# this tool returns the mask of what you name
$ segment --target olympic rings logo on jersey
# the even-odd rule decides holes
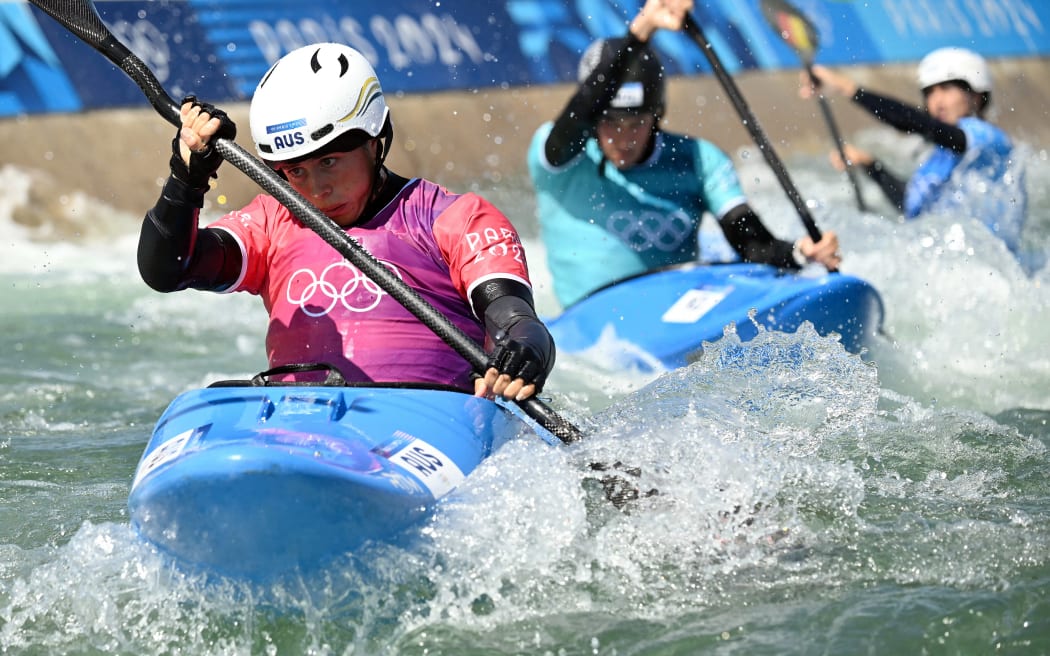
[[[612,213],[606,223],[606,229],[637,252],[655,249],[666,252],[673,252],[679,249],[685,241],[694,235],[696,229],[692,221],[681,210],[669,214],[647,211],[639,215],[626,211]]]
[[[290,277],[286,291],[286,298],[288,302],[299,307],[307,316],[315,317],[327,315],[340,304],[349,312],[367,312],[375,308],[386,294],[382,288],[358,269],[346,261],[340,261],[328,265],[318,277],[310,268],[304,268],[297,271]],[[379,261],[401,279],[401,274],[395,266],[385,261]]]

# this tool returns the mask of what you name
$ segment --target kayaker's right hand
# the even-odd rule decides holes
[[[190,188],[206,190],[223,160],[221,156],[211,143],[216,137],[232,140],[236,137],[236,126],[226,113],[210,104],[201,102],[191,95],[184,99],[180,109],[181,126],[172,142],[173,152],[170,164],[172,176],[187,184]]]

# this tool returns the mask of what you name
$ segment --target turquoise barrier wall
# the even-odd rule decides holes
[[[484,2],[473,0],[387,0],[379,4],[338,0],[111,0],[97,3],[98,12],[112,32],[148,65],[174,99],[191,92],[214,102],[246,100],[271,62],[298,45],[324,40],[344,42],[361,50],[375,66],[388,94],[546,84],[573,80],[578,55],[593,38],[622,34],[641,0],[511,0]],[[821,32],[816,61],[838,65],[912,61],[939,45],[962,45],[993,58],[1050,55],[1050,2],[1043,0],[798,0],[794,3]],[[0,2],[0,117],[141,105],[142,93],[116,68],[35,7],[22,1]],[[698,0],[694,14],[728,70],[793,68],[799,65],[797,55],[773,32],[762,16],[760,0]],[[710,69],[693,42],[681,33],[660,33],[654,41],[672,74],[703,75]]]

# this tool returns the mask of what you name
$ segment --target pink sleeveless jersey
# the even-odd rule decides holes
[[[261,194],[242,210],[225,215],[210,226],[231,232],[242,248],[243,264],[240,279],[227,291],[243,291],[260,295],[269,313],[267,349],[270,365],[326,362],[338,368],[351,382],[422,382],[452,385],[471,390],[469,363],[272,197]],[[523,250],[515,229],[500,211],[477,194],[454,194],[429,181],[411,180],[372,221],[346,229],[364,248],[475,341],[481,342],[485,335],[467,300],[476,284],[492,278],[511,278],[531,287]],[[316,374],[301,374],[298,379],[316,379]]]

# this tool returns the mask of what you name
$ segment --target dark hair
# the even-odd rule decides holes
[[[979,119],[983,117],[991,101],[991,92],[976,92],[967,81],[960,79],[954,80],[948,80],[926,87],[922,89],[923,98],[926,99],[934,87],[945,84],[954,86],[968,93],[978,96],[979,100],[976,112]]]

